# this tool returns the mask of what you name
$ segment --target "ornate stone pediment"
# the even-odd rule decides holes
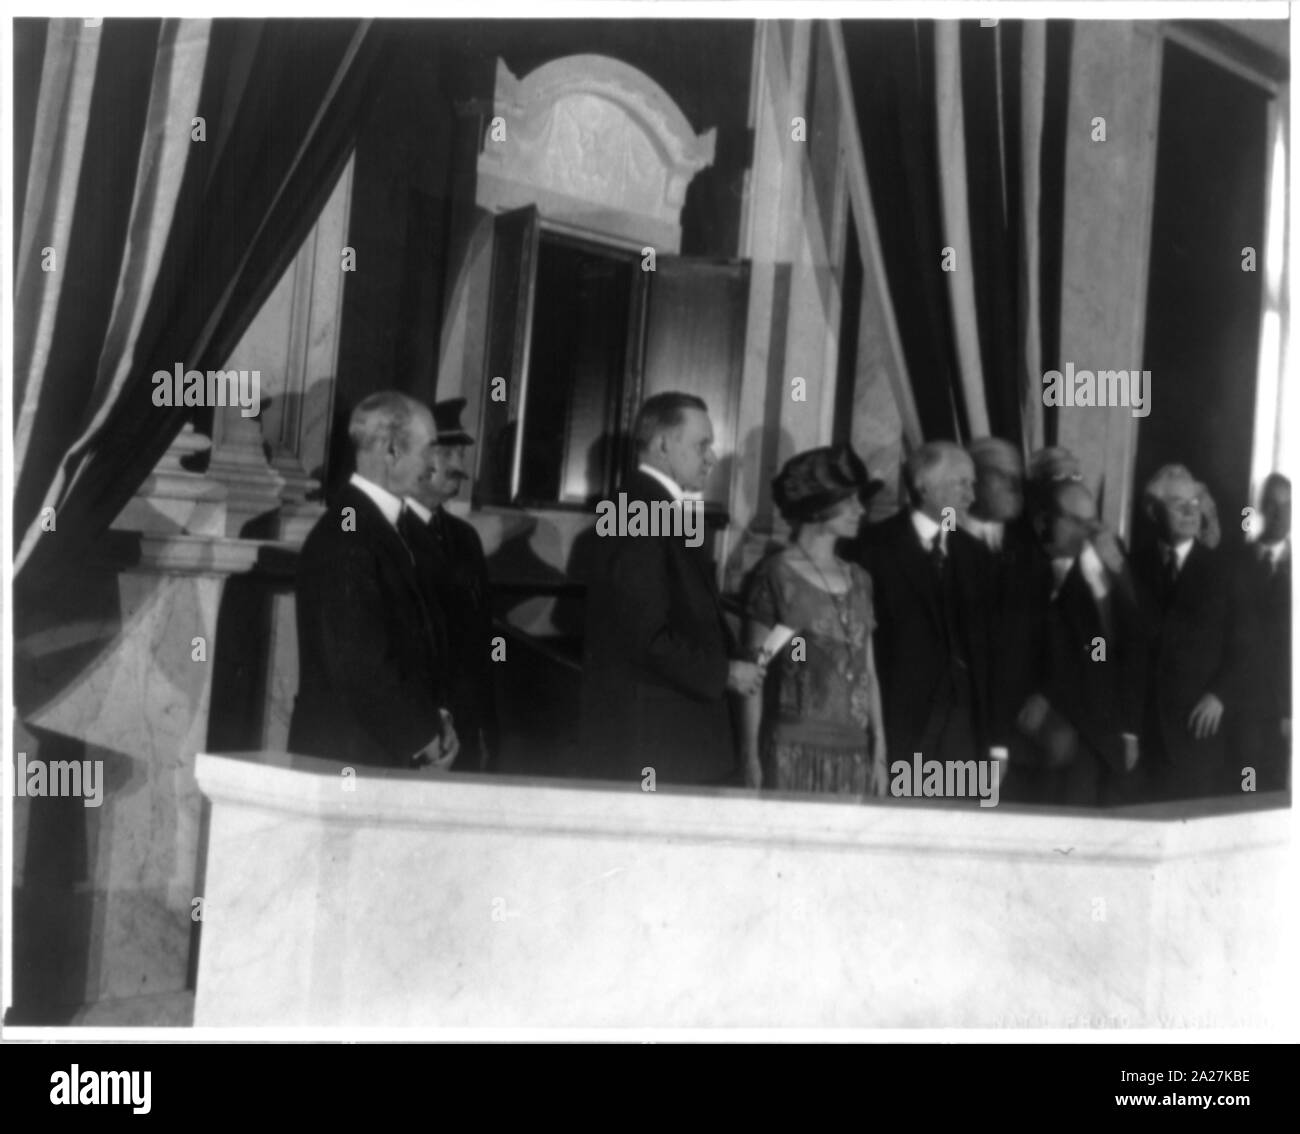
[[[691,178],[714,161],[716,130],[697,136],[678,107],[662,88],[637,69],[603,55],[576,55],[546,63],[520,80],[499,60],[493,108],[478,163],[477,203],[496,212],[536,203],[543,218],[676,251],[680,245],[680,213]]]

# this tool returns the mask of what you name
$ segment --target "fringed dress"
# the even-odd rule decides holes
[[[795,636],[769,664],[763,697],[762,755],[764,782],[777,790],[862,795],[869,793],[871,764],[870,695],[867,655],[874,619],[870,575],[857,564],[845,564],[852,583],[844,595],[833,595],[806,578],[790,564],[798,552],[787,548],[768,557],[756,569],[747,595],[746,614],[767,628],[782,624],[795,630]]]

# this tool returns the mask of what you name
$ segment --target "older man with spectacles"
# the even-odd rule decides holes
[[[1150,796],[1154,798],[1195,798],[1239,790],[1235,769],[1228,767],[1224,743],[1225,719],[1241,704],[1247,643],[1232,584],[1231,567],[1221,551],[1198,539],[1203,523],[1202,486],[1186,467],[1172,463],[1159,469],[1146,485],[1142,506],[1153,536],[1135,553],[1134,566],[1154,634],[1143,736]]]

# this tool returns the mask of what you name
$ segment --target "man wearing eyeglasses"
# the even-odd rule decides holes
[[[1018,731],[1038,749],[1038,761],[1029,778],[1037,785],[1039,801],[1074,807],[1128,802],[1132,798],[1134,771],[1141,758],[1137,733],[1142,714],[1146,655],[1145,633],[1130,570],[1117,540],[1097,518],[1095,498],[1081,480],[1062,478],[1044,488],[1032,525],[1050,572],[1050,598],[1046,601],[1041,645],[1035,657],[1033,694],[1025,702],[1017,718]]]
[[[1225,718],[1241,704],[1244,650],[1243,623],[1236,609],[1230,566],[1223,553],[1198,539],[1204,519],[1200,484],[1186,467],[1172,463],[1159,469],[1146,485],[1142,506],[1153,536],[1134,556],[1134,567],[1154,634],[1143,736],[1148,796],[1159,799],[1197,798],[1234,791],[1240,788],[1225,761]]]

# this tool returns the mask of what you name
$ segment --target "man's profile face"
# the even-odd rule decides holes
[[[1196,537],[1201,529],[1202,517],[1198,489],[1194,482],[1180,478],[1170,480],[1164,487],[1163,494],[1153,507],[1154,518],[1163,539],[1172,546]]]
[[[417,498],[428,507],[435,508],[458,494],[462,482],[467,476],[465,465],[465,446],[461,444],[435,444],[433,448],[431,468],[426,478],[421,480],[421,494]]]
[[[1096,506],[1091,494],[1084,486],[1078,485],[1063,490],[1058,497],[1050,520],[1047,527],[1044,549],[1050,558],[1074,558],[1080,554],[1084,546],[1097,529]]]
[[[1277,478],[1267,481],[1262,498],[1260,510],[1264,525],[1261,535],[1262,540],[1269,543],[1276,542],[1289,537],[1291,522],[1291,489],[1287,482]]]
[[[954,452],[945,456],[943,462],[932,470],[921,484],[922,509],[933,519],[942,523],[945,509],[951,508],[957,517],[964,517],[975,498],[974,488],[975,480],[973,461],[966,453]]]
[[[1006,523],[1015,520],[1021,513],[1023,506],[1022,476],[1010,470],[986,465],[978,469],[975,486],[975,510],[982,519]]]
[[[716,455],[713,450],[713,429],[707,412],[694,408],[683,410],[683,420],[678,427],[665,431],[655,443],[666,467],[665,471],[687,492],[702,492],[716,461]]]
[[[404,449],[399,441],[387,453],[388,481],[388,490],[399,497],[409,496],[418,497],[419,486],[427,477],[433,466],[433,460],[435,429],[431,413],[426,408],[413,413],[407,429]]]

